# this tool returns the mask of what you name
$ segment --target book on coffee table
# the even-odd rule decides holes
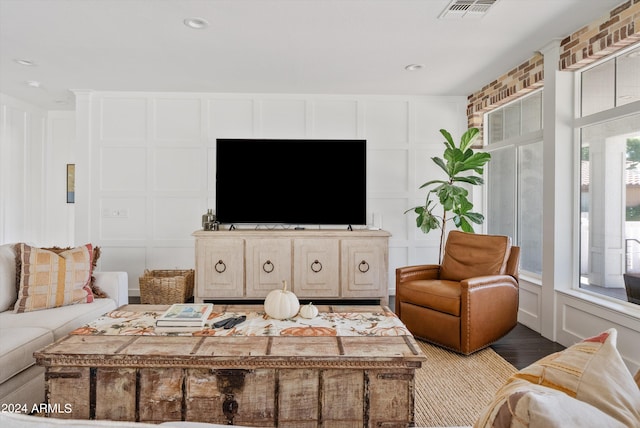
[[[183,333],[192,333],[202,331],[204,327],[198,326],[156,326],[154,329],[155,333],[158,334],[174,333],[178,334]]]
[[[209,303],[203,303],[199,304],[174,304],[156,320],[156,326],[161,327],[204,327],[207,320],[213,309],[213,304]]]

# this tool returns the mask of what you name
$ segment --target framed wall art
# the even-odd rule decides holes
[[[66,203],[75,203],[75,164],[67,164],[66,173]]]

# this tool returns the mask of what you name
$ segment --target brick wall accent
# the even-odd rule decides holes
[[[640,41],[640,0],[628,0],[600,19],[584,27],[562,40],[561,44],[560,65],[560,70],[576,70],[630,45]]]
[[[543,86],[543,68],[544,64],[542,54],[536,53],[532,58],[516,67],[468,97],[467,111],[469,127],[476,127],[482,130],[483,124],[483,114],[536,89]],[[476,145],[482,144],[478,138]]]
[[[640,41],[640,0],[629,0],[614,8],[610,13],[582,28],[561,41],[559,70],[576,70],[630,45]],[[477,127],[482,131],[484,114],[506,103],[521,97],[534,90],[543,86],[544,81],[543,68],[544,64],[542,54],[536,53],[532,58],[493,81],[478,91],[468,96],[467,114],[469,127]],[[475,145],[483,144],[479,139]]]

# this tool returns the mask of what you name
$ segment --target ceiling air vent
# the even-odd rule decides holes
[[[482,18],[498,0],[453,0],[443,11],[438,18],[443,19]]]

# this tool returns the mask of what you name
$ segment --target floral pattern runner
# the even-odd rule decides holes
[[[76,329],[70,334],[83,335],[136,335],[169,336],[402,336],[411,334],[395,314],[389,311],[379,312],[352,312],[338,313],[322,312],[312,319],[306,319],[299,316],[284,320],[277,320],[269,317],[263,312],[213,312],[202,330],[177,332],[156,331],[155,321],[163,312],[140,312],[115,310],[82,327]],[[230,329],[214,328],[212,324],[223,319],[245,315],[247,320]]]

